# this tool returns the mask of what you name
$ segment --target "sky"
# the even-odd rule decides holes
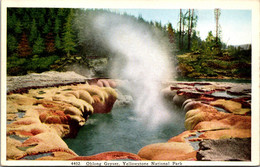
[[[219,23],[221,28],[221,37],[222,41],[228,45],[235,45],[248,44],[252,43],[252,19],[251,10],[233,10],[221,9],[221,14],[219,19]],[[156,21],[160,22],[164,25],[170,22],[173,26],[174,29],[178,29],[179,13],[179,9],[114,9],[118,13],[122,13],[126,12],[127,14],[132,15],[138,17],[140,14],[144,20],[149,21]],[[198,21],[195,30],[199,31],[199,35],[203,41],[207,36],[209,31],[212,31],[215,36],[215,26],[214,9],[210,10],[202,9],[199,10],[195,9],[195,13],[196,13],[198,17]],[[183,9],[184,11],[187,9]]]

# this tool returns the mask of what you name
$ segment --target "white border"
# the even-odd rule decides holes
[[[214,166],[218,165],[247,166],[255,166],[260,164],[259,161],[259,132],[259,112],[260,108],[259,103],[259,63],[259,55],[260,51],[259,34],[259,10],[260,2],[257,0],[159,0],[107,0],[2,0],[1,5],[1,78],[1,149],[1,165],[20,166],[72,166],[70,161],[6,161],[6,111],[6,89],[6,24],[6,11],[7,7],[52,7],[75,8],[122,8],[165,9],[193,8],[198,9],[212,9],[216,8],[227,9],[247,9],[252,10],[252,162],[222,162],[214,161],[210,162],[202,161],[179,161],[184,165],[191,165],[196,166],[200,165]],[[84,161],[80,161],[84,167]],[[123,162],[120,162],[123,166]]]

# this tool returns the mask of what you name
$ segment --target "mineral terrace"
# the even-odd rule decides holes
[[[174,136],[164,143],[155,143],[141,148],[137,154],[116,151],[110,152],[106,152],[90,156],[79,156],[65,144],[62,138],[75,136],[80,128],[84,125],[90,115],[99,113],[104,114],[110,112],[114,104],[118,98],[117,86],[123,83],[116,80],[108,79],[88,79],[73,72],[47,72],[39,74],[32,74],[25,76],[7,78],[7,123],[6,130],[7,160],[108,160],[124,159],[141,160],[186,160],[190,161],[201,160],[224,161],[232,161],[236,160],[247,161],[251,161],[251,84],[215,82],[167,82],[163,83],[164,87],[161,91],[162,95],[171,103],[181,108],[186,114],[184,123],[186,130],[178,135]]]

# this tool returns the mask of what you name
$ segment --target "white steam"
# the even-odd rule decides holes
[[[156,30],[150,28],[146,25],[139,23],[136,21],[115,16],[101,15],[94,19],[94,27],[102,38],[104,43],[111,51],[115,53],[115,57],[112,61],[114,62],[110,77],[128,80],[130,84],[128,86],[129,91],[131,91],[134,96],[135,102],[135,112],[142,122],[150,128],[154,128],[169,120],[171,114],[165,106],[160,93],[161,87],[161,82],[172,78],[172,71],[169,56],[169,50],[162,37]]]

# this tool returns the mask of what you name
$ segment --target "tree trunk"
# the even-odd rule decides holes
[[[182,20],[183,24],[182,25],[182,35],[181,39],[182,37],[181,44],[181,48],[183,48],[184,38],[185,30],[184,32],[185,19],[183,15]]]
[[[189,14],[188,27],[188,50],[190,50],[190,44],[191,42],[190,43],[191,33],[191,26],[192,22],[191,24],[192,18],[191,20],[190,8],[189,10]]]
[[[215,9],[215,13],[216,23],[216,43],[218,40],[218,30],[219,24],[218,26],[219,16],[219,9]]]
[[[191,37],[193,26],[194,10],[193,8],[192,10],[191,19],[190,26],[189,39],[189,50],[191,46]]]
[[[182,35],[181,24],[182,24],[181,20],[182,16],[182,11],[180,8],[180,21],[179,34],[179,48],[181,51],[181,40],[182,38],[181,39]]]

